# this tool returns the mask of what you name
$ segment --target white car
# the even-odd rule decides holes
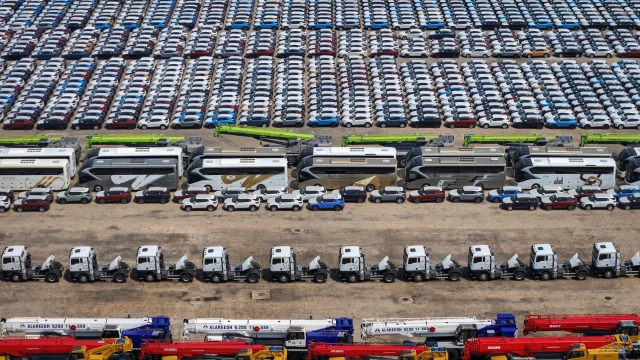
[[[633,128],[640,129],[640,116],[638,115],[627,115],[625,119],[619,118],[614,118],[613,121],[613,127],[618,128],[616,129]]]
[[[267,186],[263,188],[255,191],[254,190],[253,194],[258,196],[262,202],[269,200],[267,199],[275,198],[288,193],[287,189],[283,187],[273,186]]]
[[[510,123],[509,119],[507,115],[497,114],[493,114],[488,116],[479,118],[478,122],[480,127],[482,127],[486,129],[490,127],[500,127],[504,129],[508,128]]]
[[[474,49],[469,48],[467,49],[463,49],[460,56],[468,58],[475,57],[487,58],[491,56],[492,56],[492,51],[488,49],[484,48],[480,48]]]
[[[145,119],[141,119],[138,123],[137,127],[143,130],[155,128],[162,130],[165,130],[168,126],[170,122],[168,113],[167,115],[154,115],[150,117]]]
[[[253,212],[258,210],[261,202],[259,196],[252,194],[241,194],[234,197],[225,199],[223,205],[223,209],[231,212],[237,209],[245,209],[249,210]]]
[[[539,199],[556,194],[561,194],[565,193],[564,189],[562,189],[562,187],[554,185],[547,185],[536,189],[532,189],[530,192],[531,195],[535,196]]]
[[[401,32],[398,36],[400,37],[398,38],[405,40],[411,38],[424,38],[425,35],[423,31],[419,29],[409,29],[409,30]]]
[[[327,192],[325,188],[321,186],[308,186],[304,188],[299,190],[295,190],[291,193],[294,195],[297,195],[302,197],[303,201],[307,201],[311,199],[314,199],[319,196],[326,194]]]
[[[586,210],[605,208],[610,211],[614,209],[616,205],[616,199],[613,195],[607,194],[593,194],[592,196],[586,197],[581,198],[579,203],[580,207]]]
[[[181,204],[181,209],[185,211],[189,212],[193,210],[206,210],[210,212],[216,210],[218,206],[218,202],[217,198],[213,195],[207,194],[199,194],[193,197],[184,199]]]
[[[6,196],[0,196],[0,214],[9,210],[11,204],[11,200]]]
[[[295,211],[299,211],[303,206],[303,201],[302,197],[298,194],[284,194],[274,198],[269,198],[266,203],[266,209],[272,211],[276,211],[282,209],[287,209]]]
[[[358,126],[363,126],[367,129],[373,125],[373,120],[370,115],[366,113],[362,114],[356,113],[355,116],[345,117],[343,113],[342,121],[342,125],[347,127]],[[359,109],[360,112],[364,109]],[[369,112],[370,114],[370,109]]]
[[[579,117],[584,114],[578,114],[579,122],[581,127],[585,129],[596,128],[600,128],[607,129],[611,126],[611,122],[608,116],[604,115],[595,115],[587,117]]]
[[[404,49],[400,52],[400,56],[405,58],[412,57],[420,57],[424,58],[428,57],[429,53],[429,51],[423,48],[416,48],[418,49],[404,50]]]
[[[594,48],[596,49],[589,48],[584,51],[584,55],[591,58],[596,57],[605,57],[610,58],[615,55],[615,53],[613,49],[605,48]]]

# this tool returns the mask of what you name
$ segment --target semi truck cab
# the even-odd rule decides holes
[[[0,273],[0,279],[5,280],[9,280],[13,282],[18,282],[30,280],[44,280],[50,283],[57,282],[62,276],[64,268],[60,262],[56,262],[53,255],[49,256],[42,264],[32,264],[31,257],[28,247],[20,245],[6,247],[3,251],[2,256],[2,270]]]
[[[204,278],[213,283],[219,283],[229,281],[245,281],[251,283],[257,283],[261,275],[261,268],[259,264],[253,261],[253,257],[249,257],[240,265],[236,265],[230,264],[229,257],[226,248],[220,246],[204,247],[202,261]]]
[[[635,254],[630,260],[622,260],[620,254],[612,242],[603,242],[599,243],[595,243],[592,252],[592,265],[596,274],[605,278],[609,278],[623,276],[636,276],[640,275],[640,251]]]

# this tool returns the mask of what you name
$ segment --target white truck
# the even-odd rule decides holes
[[[197,268],[194,263],[189,262],[186,255],[180,258],[176,264],[166,264],[164,261],[164,255],[161,247],[154,245],[147,245],[138,247],[136,262],[136,267],[137,279],[149,282],[153,282],[165,280],[177,280],[185,283],[192,282],[196,275]]]
[[[5,281],[9,280],[13,282],[19,282],[33,280],[43,280],[48,283],[58,282],[63,275],[64,269],[63,265],[55,260],[53,255],[49,256],[42,264],[32,264],[31,257],[28,247],[20,245],[6,246],[2,254],[2,270],[0,273],[0,279]]]
[[[536,244],[531,246],[530,259],[530,266],[533,277],[544,281],[552,279],[569,278],[574,278],[580,280],[585,280],[589,273],[589,266],[579,259],[577,253],[567,262],[558,262],[556,253],[550,244]]]
[[[349,318],[324,319],[318,320],[311,318],[307,320],[287,319],[274,320],[266,319],[234,319],[212,318],[199,318],[195,319],[184,319],[184,327],[183,338],[188,339],[191,334],[205,334],[207,341],[220,341],[226,339],[246,339],[259,344],[284,346],[293,350],[306,348],[310,341],[330,343],[352,343],[353,327],[353,320]]]
[[[422,318],[399,318],[363,319],[361,326],[361,337],[363,341],[371,341],[370,337],[394,335],[410,337],[424,338],[419,343],[446,348],[451,360],[456,360],[460,358],[466,342],[469,339],[481,337],[503,337],[512,338],[516,336],[517,330],[515,316],[511,314],[497,314],[496,319],[478,319],[474,317],[444,317]]]
[[[260,279],[262,270],[259,264],[253,261],[253,257],[247,258],[243,264],[239,265],[230,264],[228,254],[226,248],[219,246],[204,247],[202,264],[203,278],[213,283],[220,283],[230,281],[244,281],[248,283],[257,283]]]
[[[426,280],[441,279],[446,279],[452,281],[459,281],[462,275],[463,267],[456,262],[452,260],[450,254],[439,264],[430,263],[429,253],[426,252],[426,247],[419,245],[405,246],[403,257],[403,263],[404,273],[407,280],[417,282],[421,282]]]
[[[112,262],[107,265],[101,265],[97,263],[96,254],[94,248],[87,246],[74,247],[70,251],[69,260],[70,264],[69,271],[72,282],[85,283],[97,281],[111,281],[115,283],[125,283],[130,273],[130,268],[126,263],[122,262],[121,256],[117,256]]]
[[[394,282],[397,277],[398,269],[393,263],[388,261],[388,256],[384,257],[378,264],[365,264],[365,256],[360,247],[356,246],[344,246],[340,248],[339,265],[339,273],[341,280],[345,280],[350,283],[354,283],[360,281],[371,281],[380,280],[386,283]]]
[[[494,255],[490,246],[486,245],[474,245],[469,248],[468,257],[468,266],[471,277],[482,281],[511,278],[517,281],[524,280],[527,272],[527,267],[522,261],[518,260],[518,255],[516,254],[505,263],[495,261]]]
[[[272,281],[277,281],[281,283],[285,283],[293,281],[304,281],[309,280],[318,283],[324,283],[330,275],[330,268],[324,262],[320,262],[320,257],[316,256],[308,265],[298,265],[296,261],[296,255],[293,248],[288,246],[279,246],[271,248],[270,259],[270,277]]]
[[[603,278],[624,277],[622,276],[632,277],[640,275],[640,251],[635,254],[630,260],[622,260],[621,256],[615,246],[612,242],[603,242],[599,243],[595,243],[592,252],[592,266],[597,276],[602,276]]]

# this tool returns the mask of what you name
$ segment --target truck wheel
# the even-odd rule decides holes
[[[478,275],[478,280],[481,281],[487,281],[489,280],[489,276],[488,273],[482,273]]]
[[[326,275],[322,274],[316,274],[314,277],[314,282],[319,283],[325,283],[326,281]]]
[[[113,279],[113,282],[116,283],[124,283],[126,280],[125,276],[122,274],[116,274]]]
[[[448,279],[451,281],[459,281],[460,279],[460,273],[456,272],[452,272],[454,273],[450,273]]]
[[[155,276],[152,274],[146,274],[144,278],[146,282],[155,282],[156,280]]]
[[[413,281],[416,282],[422,282],[424,279],[422,274],[415,274],[413,277]]]
[[[190,274],[186,273],[182,274],[181,274],[180,278],[180,282],[187,283],[192,281],[192,276]]]
[[[356,283],[357,281],[357,279],[356,275],[352,274],[347,276],[347,282],[350,283]]]
[[[89,281],[88,276],[86,275],[80,275],[78,278],[78,282],[84,284],[88,283]]]
[[[586,280],[587,276],[587,273],[585,271],[581,271],[577,273],[576,278],[578,280]]]
[[[514,280],[519,281],[521,281],[525,279],[525,273],[523,272],[516,272],[514,275]]]
[[[283,274],[278,277],[278,282],[283,283],[287,283],[289,280],[288,276],[284,274]]]
[[[56,274],[50,273],[45,276],[45,282],[50,283],[54,283],[58,281],[58,276]]]
[[[605,270],[603,274],[603,278],[604,278],[608,279],[613,278],[613,272],[610,270]]]
[[[540,276],[540,280],[545,281],[547,281],[551,279],[551,277],[550,273],[546,272],[543,272]]]
[[[257,283],[259,279],[259,277],[255,274],[251,274],[247,276],[247,282],[250,283]]]
[[[459,360],[459,353],[457,350],[453,349],[447,349],[448,357],[449,360]]]
[[[213,283],[221,283],[222,281],[222,277],[219,275],[212,275],[210,279],[210,282]]]
[[[12,274],[10,278],[12,282],[20,282],[21,280],[21,278],[19,274]]]
[[[395,278],[396,277],[392,274],[385,274],[383,278],[383,281],[386,283],[390,283],[394,282]]]

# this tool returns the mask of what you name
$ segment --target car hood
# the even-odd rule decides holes
[[[316,198],[312,198],[308,200],[309,205],[310,204],[314,204],[318,203]]]
[[[181,207],[184,207],[186,205],[191,205],[191,198],[187,198],[183,200],[182,199]]]
[[[105,196],[105,192],[104,191],[100,191],[96,193],[97,198],[98,197],[102,197]]]
[[[418,190],[414,190],[409,192],[409,196],[419,196],[420,194]]]
[[[369,194],[372,196],[380,196],[380,194],[379,190],[374,190]]]
[[[21,205],[23,203],[23,199],[19,199],[15,201],[14,204],[15,205]]]
[[[506,197],[501,201],[506,204],[510,204],[514,202],[513,201],[511,197]]]
[[[25,198],[27,195],[27,191],[22,191],[24,192],[20,192],[18,195],[18,198]]]
[[[497,196],[499,195],[497,190],[493,189],[494,190],[490,190],[488,194],[493,196]]]
[[[142,197],[144,195],[144,191],[137,191],[136,193],[135,191],[135,196],[138,197]]]
[[[224,204],[228,205],[233,204],[233,198],[227,198],[226,200],[225,198]]]
[[[459,194],[458,190],[454,189],[453,191],[452,189],[449,193],[449,195],[459,195]]]

